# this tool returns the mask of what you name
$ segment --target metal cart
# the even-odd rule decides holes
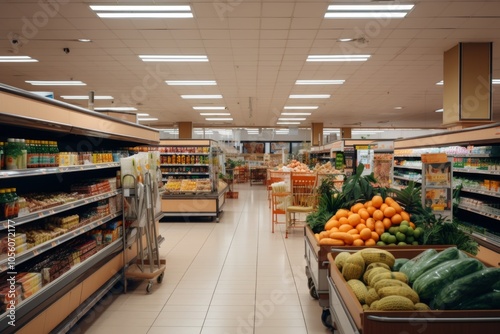
[[[127,293],[127,279],[145,280],[149,280],[146,290],[147,294],[151,292],[154,278],[159,284],[163,280],[166,262],[165,259],[160,259],[159,250],[158,235],[155,222],[155,202],[153,196],[155,189],[150,173],[146,173],[144,177],[144,182],[140,182],[133,175],[129,174],[123,176],[124,184],[133,184],[133,186],[123,187],[124,210],[123,208],[124,234],[124,292]],[[135,243],[137,250],[137,256],[135,261],[132,265],[127,258],[127,249],[132,247]],[[132,182],[127,179],[132,177]]]

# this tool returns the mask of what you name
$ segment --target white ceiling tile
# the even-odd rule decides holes
[[[242,18],[255,17],[259,17],[261,12],[261,3],[254,3],[242,1],[233,1],[228,3],[227,17],[232,18]]]
[[[271,17],[272,18],[279,18],[283,17],[290,18],[293,16],[295,5],[293,2],[284,3],[268,2],[264,2],[262,5],[262,12],[261,14],[263,18]]]
[[[279,40],[274,40],[268,39],[270,40],[260,40],[259,45],[260,48],[271,48],[282,47],[282,48],[286,47],[287,42],[285,41],[287,40],[283,40],[277,39]]]
[[[290,18],[262,18],[261,20],[261,24],[260,28],[266,30],[274,30],[285,29],[289,29],[291,24],[292,19]]]
[[[204,29],[227,29],[229,24],[227,19],[223,20],[222,20],[218,18],[199,18],[201,19],[197,19],[197,22],[198,28],[202,30],[202,33]]]
[[[200,33],[201,37],[205,40],[210,40],[217,39],[226,40],[230,38],[230,35],[229,30],[224,30],[218,29],[214,30],[210,29],[211,30],[207,29],[205,30],[201,30]]]
[[[228,19],[229,23],[229,28],[232,29],[236,30],[251,29],[259,29],[260,27],[260,18],[230,18]]]
[[[198,40],[202,38],[198,30],[171,30],[170,32],[171,36],[175,39],[181,40],[190,39],[194,39]]]
[[[328,7],[328,3],[309,3],[303,2],[305,3],[298,2],[295,7],[293,17],[296,18],[319,18],[317,17],[323,18],[324,15]]]
[[[305,29],[317,29],[321,26],[322,18],[293,18],[292,21],[291,25],[291,29],[298,29],[296,30]]]
[[[288,34],[288,30],[260,30],[260,38],[263,40],[276,40],[281,39],[286,41]]]
[[[231,41],[232,40],[251,40],[253,39],[258,41],[260,33],[259,30],[230,30]]]

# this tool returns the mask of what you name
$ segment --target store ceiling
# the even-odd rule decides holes
[[[278,118],[286,105],[319,105],[299,126],[310,126],[310,122],[323,122],[325,127],[412,127],[433,128],[441,126],[443,115],[434,111],[442,107],[442,87],[435,84],[442,79],[443,52],[462,42],[493,42],[493,77],[500,79],[500,1],[428,0],[400,1],[416,5],[404,19],[324,19],[328,4],[339,2],[315,0],[275,0],[117,1],[99,0],[89,1],[49,0],[54,6],[50,8],[39,0],[3,0],[0,4],[0,56],[27,55],[39,61],[32,63],[0,63],[0,82],[32,91],[53,91],[57,100],[62,95],[88,95],[91,90],[97,95],[111,95],[115,100],[97,100],[94,107],[133,106],[141,112],[160,119],[156,122],[142,122],[157,127],[167,127],[181,121],[191,121],[196,126],[272,127],[277,125]],[[195,18],[169,19],[120,19],[100,18],[90,9],[91,5],[124,4],[190,5]],[[207,55],[209,62],[142,62],[138,55]],[[366,62],[305,62],[308,55],[347,54],[371,54]],[[234,121],[206,121],[193,106],[226,106]],[[56,87],[31,86],[25,80],[82,80],[87,86]],[[217,86],[168,86],[164,80],[216,80]],[[344,85],[295,85],[296,80],[335,79],[345,80]],[[223,99],[186,100],[179,96],[192,94],[221,94]],[[328,99],[289,99],[290,94],[332,94]],[[493,111],[500,110],[500,94],[493,94]],[[339,42],[338,38],[365,38],[365,42]],[[87,107],[87,101],[69,100],[67,102]],[[79,38],[91,39],[90,43],[77,42]],[[15,45],[10,42],[14,36],[20,42]],[[341,3],[360,3],[346,0]]]

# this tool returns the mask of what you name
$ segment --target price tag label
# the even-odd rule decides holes
[[[58,246],[57,245],[60,243],[58,241],[54,241],[51,243],[52,247]]]
[[[32,251],[32,254],[36,256],[39,254],[39,250],[37,249],[36,249]]]

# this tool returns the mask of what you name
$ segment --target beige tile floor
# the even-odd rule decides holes
[[[152,294],[146,295],[145,289],[147,282],[134,282],[133,287],[127,294],[117,294],[107,297],[72,329],[72,333],[121,334],[314,334],[331,333],[322,324],[320,318],[322,309],[316,300],[311,298],[308,291],[305,270],[303,231],[296,228],[285,240],[284,225],[280,225],[275,234],[271,233],[270,213],[265,187],[261,185],[236,184],[234,190],[239,192],[239,199],[228,199],[219,223],[211,222],[189,223],[160,223],[160,233],[166,238],[159,251],[167,262],[165,277],[161,284],[154,284]]]

